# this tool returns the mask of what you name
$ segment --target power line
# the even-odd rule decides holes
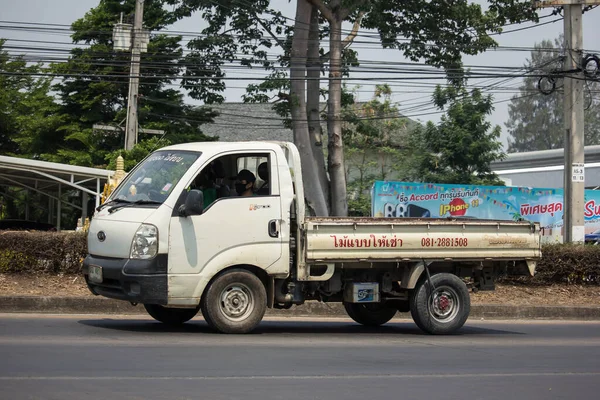
[[[21,30],[39,32],[46,32],[50,31],[67,33],[73,32],[68,24],[55,24],[18,21],[0,20],[0,26],[0,30]],[[161,30],[154,34],[181,37],[195,37],[212,38],[200,32],[186,31],[177,31]],[[494,36],[531,29],[535,28],[562,20],[562,17],[557,19],[533,25],[502,32],[491,32],[486,35],[490,36]],[[355,37],[379,38],[379,36],[370,31],[359,30]],[[112,30],[89,30],[84,32],[87,34],[107,35],[112,37]],[[256,37],[256,39],[272,41],[278,41],[285,40],[287,37],[279,37],[273,38],[269,36]],[[354,40],[352,44],[361,44],[359,43],[373,44],[373,42]],[[517,25],[521,23],[511,23],[501,26],[503,27]],[[400,41],[410,41],[410,38],[396,38]],[[539,19],[550,18],[554,14],[539,17]],[[294,19],[282,16],[285,19],[295,21]],[[239,35],[228,35],[231,37],[242,37]],[[222,40],[216,37],[211,37],[215,40]],[[346,34],[351,31],[343,30]]]
[[[350,72],[365,73],[379,72],[384,73],[395,73],[399,72],[414,73],[428,73],[443,74],[447,72],[459,71],[459,69],[447,69],[443,71],[436,67],[423,63],[368,60],[359,60],[359,65],[345,66]],[[61,63],[66,64],[75,64],[103,66],[113,66],[130,65],[129,61],[124,58],[120,59],[98,60],[84,60],[47,56],[35,56],[11,55],[15,59],[24,59],[28,61]],[[185,56],[171,55],[160,55],[148,54],[142,64],[148,68],[169,67],[174,68],[192,66],[196,66],[195,62],[188,60]],[[466,64],[462,69],[480,70],[482,72],[520,70],[524,67],[481,65]],[[92,52],[85,55],[89,57],[116,57],[124,55],[118,52]],[[234,60],[221,68],[237,68],[252,71],[247,65],[243,65],[241,60]],[[23,46],[3,46],[10,49],[56,51],[54,49]],[[272,70],[289,70],[288,66],[272,66]],[[271,62],[278,62],[276,59],[256,60],[256,63]],[[160,61],[161,56],[170,61]],[[203,71],[210,73],[213,69]],[[314,67],[320,69],[322,67]]]

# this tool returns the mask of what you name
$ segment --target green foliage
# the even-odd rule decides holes
[[[40,65],[29,65],[20,57],[11,56],[3,48],[5,41],[0,39],[0,73],[0,85],[1,89],[0,94],[0,153],[10,155],[27,155],[36,159],[52,142],[52,137],[56,128],[62,123],[62,119],[58,114],[58,106],[49,94],[51,82],[50,78],[36,78],[31,75],[40,72]]]
[[[289,66],[289,47],[291,35],[291,27],[288,20],[279,12],[270,8],[270,0],[241,1],[179,0],[174,13],[180,18],[189,16],[194,12],[199,12],[209,25],[200,32],[204,35],[191,40],[188,44],[190,51],[185,57],[186,64],[193,65],[187,67],[183,84],[193,98],[204,100],[208,104],[224,101],[220,93],[226,88],[222,79],[225,75],[223,68],[225,64],[238,60],[241,64],[249,68],[260,67],[273,73],[272,77],[277,81],[276,65]],[[249,102],[252,98],[265,100],[259,96],[270,90],[260,85],[251,85],[248,90]],[[285,51],[277,64],[268,58],[268,50],[277,45]]]
[[[367,217],[371,215],[371,200],[369,196],[362,193],[357,196],[349,196],[348,203],[348,216],[360,216]],[[350,185],[348,189],[353,189]]]
[[[48,206],[48,198],[44,195],[38,192],[30,191],[20,187],[2,187],[0,190],[0,219],[26,219],[27,216],[30,221],[47,221],[49,211]],[[70,217],[63,214],[63,222]]]
[[[373,97],[370,101],[363,103],[349,105],[345,107],[344,119],[351,122],[344,130],[344,142],[346,146],[358,148],[364,148],[365,146],[377,148],[383,146],[387,146],[400,148],[406,139],[411,128],[416,124],[400,114],[396,105],[392,103],[391,99],[392,91],[388,84],[385,85],[377,85]]]
[[[553,42],[549,40],[545,40],[535,45],[530,58],[525,65],[526,71],[533,71],[535,76],[525,76],[519,90],[519,94],[513,97],[509,106],[509,116],[505,125],[509,133],[508,152],[521,152],[562,148],[564,144],[564,128],[563,91],[555,90],[551,95],[545,95],[538,91],[538,81],[541,74],[550,74],[563,69],[563,62],[559,50],[564,48],[564,40],[562,35]],[[584,100],[586,107],[584,112],[585,124],[585,145],[593,145],[600,144],[600,107],[592,95],[600,90],[600,83],[589,80],[585,84]],[[557,83],[557,88],[563,86],[560,78]]]
[[[130,53],[113,50],[112,30],[123,12],[126,22],[132,22],[136,0],[99,0],[98,5],[72,24],[73,42],[80,46],[71,51],[68,61],[49,65],[28,65],[22,58],[8,53],[2,49],[4,41],[0,42],[0,154],[85,166],[103,168],[115,161],[116,155],[124,146],[124,130],[113,132],[94,129],[93,124],[110,125],[123,128],[125,124],[130,68]],[[163,137],[140,133],[139,142],[132,151],[124,154],[128,169],[154,149],[173,143],[213,140],[203,134],[201,128],[204,123],[211,122],[216,113],[205,107],[194,107],[183,103],[184,95],[178,90],[171,87],[180,82],[171,78],[184,74],[188,66],[182,59],[181,37],[161,34],[161,30],[176,21],[180,17],[172,10],[176,0],[145,0],[144,27],[153,31],[147,52],[142,54],[141,75],[138,103],[138,120],[140,127],[166,131]],[[6,217],[23,218],[26,202],[36,207],[28,213],[29,219],[46,219],[48,211],[31,196],[27,197],[22,191],[5,188],[2,192],[6,205]],[[62,226],[72,226],[77,217],[74,209],[63,210]],[[46,77],[36,78],[36,74],[52,74],[65,77],[60,79]]]
[[[0,252],[0,272],[2,273],[17,272],[26,271],[30,269],[32,265],[36,265],[36,260],[32,257],[10,249],[2,249]]]
[[[479,4],[465,0],[446,2],[417,0],[397,1],[381,1],[364,2],[350,17],[356,18],[359,11],[367,11],[362,24],[363,28],[375,29],[379,32],[382,45],[388,48],[396,48],[402,51],[406,57],[414,61],[424,60],[429,64],[446,68],[450,73],[460,68],[462,54],[474,55],[496,46],[495,41],[488,34],[502,31],[502,26],[508,23],[538,19],[531,2],[508,0],[492,0],[488,2],[488,9],[484,12]]]
[[[495,42],[489,34],[502,32],[502,25],[528,20],[537,20],[537,16],[530,2],[509,0],[490,0],[487,11],[483,11],[480,5],[465,0],[442,2],[417,0],[401,1],[372,1],[346,0],[334,3],[322,0],[310,0],[312,4],[321,6],[318,37],[322,40],[329,35],[329,26],[324,19],[356,23],[363,28],[378,30],[383,48],[399,48],[407,58],[447,69],[449,78],[454,82],[461,82],[463,73],[461,63],[463,54],[475,55],[495,46]],[[227,2],[204,0],[179,0],[176,9],[183,17],[199,10],[209,25],[201,32],[208,36],[191,41],[192,52],[189,56],[199,68],[189,73],[204,78],[199,86],[192,89],[192,95],[202,97],[207,84],[221,91],[224,87],[222,65],[237,59],[250,68],[260,66],[269,74],[264,83],[250,85],[243,100],[250,102],[265,102],[274,101],[274,109],[284,117],[284,125],[289,126],[290,108],[296,106],[288,94],[290,86],[285,78],[288,73],[281,73],[275,67],[289,67],[290,53],[301,54],[307,49],[291,49],[292,24],[278,12],[269,8],[271,2],[267,0],[253,1]],[[341,76],[347,76],[350,65],[358,65],[356,54],[345,42],[342,48]],[[319,68],[325,73],[323,66],[329,59],[329,54],[320,49],[320,60],[311,59],[307,61],[307,68]],[[364,125],[361,140],[374,141],[381,127]],[[283,55],[275,62],[267,60],[265,52],[276,44],[283,50]],[[297,16],[295,20],[308,20],[309,15]],[[339,127],[337,120],[330,122],[329,127]],[[333,102],[341,104],[342,99],[335,98]],[[191,79],[190,85],[199,84]],[[321,158],[319,154],[312,155]]]
[[[439,124],[429,122],[424,128],[418,127],[410,137],[411,159],[411,180],[419,182],[428,182],[462,184],[503,185],[502,181],[491,171],[490,163],[505,157],[499,140],[500,126],[493,127],[485,119],[493,110],[492,96],[483,96],[478,88],[470,92],[462,85],[444,88],[437,86],[432,99],[438,108],[446,111]]]
[[[124,147],[124,131],[110,132],[91,129],[94,124],[110,125],[123,127],[125,122],[128,90],[128,80],[130,65],[128,52],[113,51],[111,30],[123,12],[128,19],[132,17],[135,7],[135,0],[101,0],[98,5],[72,24],[74,42],[88,46],[73,49],[69,61],[52,66],[56,73],[69,76],[54,88],[60,97],[63,122],[59,129],[55,130],[54,144],[40,157],[47,160],[82,165],[104,167],[113,152]],[[185,73],[186,65],[180,62],[183,52],[180,43],[182,37],[162,35],[160,31],[177,20],[177,14],[164,7],[174,2],[170,0],[147,0],[144,7],[144,26],[154,32],[148,45],[148,51],[142,54],[141,69],[142,78],[139,89],[138,124],[146,128],[166,131],[165,139],[172,143],[210,140],[201,133],[201,125],[212,120],[216,114],[209,109],[185,105],[181,92],[166,86],[175,83],[171,77]],[[142,149],[154,148],[157,143],[151,135],[140,133],[137,153]]]
[[[530,20],[537,21],[537,15],[530,2],[509,0],[490,0],[488,10],[483,11],[480,5],[464,0],[454,1],[450,4],[446,2],[433,2],[421,0],[397,1],[349,1],[342,1],[341,6],[348,12],[346,22],[354,23],[362,15],[361,28],[378,30],[382,46],[389,48],[398,48],[408,58],[453,70],[460,67],[462,54],[474,55],[495,46],[495,42],[489,34],[502,32],[502,25]],[[288,67],[293,23],[272,7],[277,7],[277,3],[268,0],[246,1],[174,0],[176,18],[188,17],[194,12],[200,12],[209,25],[201,33],[207,36],[192,40],[189,45],[192,52],[186,57],[197,66],[185,73],[191,79],[185,83],[186,88],[192,89],[192,96],[205,99],[209,103],[218,99],[218,94],[209,97],[205,91],[209,88],[219,91],[225,89],[223,65],[237,59],[250,68],[261,67],[272,73],[279,67]],[[247,101],[268,101],[289,89],[289,84],[281,82],[281,75],[274,73],[271,77],[279,84],[249,85],[247,93]],[[358,64],[356,53],[349,46],[344,51],[342,71],[346,75],[348,66]],[[267,51],[275,46],[281,47],[283,53],[276,62],[267,59]],[[327,23],[321,25],[319,36],[321,40],[330,34]],[[316,65],[328,61],[325,51],[321,50],[322,59]],[[194,77],[212,78],[198,82]]]
[[[114,51],[111,32],[121,13],[131,20],[135,7],[135,0],[101,0],[98,5],[72,24],[74,42],[85,46],[72,49],[69,61],[42,67],[37,65],[28,66],[21,58],[10,56],[0,48],[0,71],[16,75],[0,75],[0,85],[4,89],[0,94],[0,108],[5,111],[0,116],[0,153],[84,166],[105,167],[114,152],[124,147],[124,130],[113,132],[92,129],[94,124],[109,125],[123,128],[125,123],[130,69],[130,56],[128,52]],[[189,67],[182,59],[181,37],[159,34],[162,29],[176,21],[180,15],[165,6],[175,4],[174,0],[146,0],[144,12],[144,27],[154,31],[146,53],[142,54],[141,81],[139,91],[138,114],[139,125],[145,128],[163,130],[166,134],[160,143],[151,135],[140,133],[136,153],[170,143],[212,140],[201,133],[201,125],[212,120],[216,113],[206,107],[194,107],[184,104],[182,92],[166,86],[176,83],[171,77],[184,74]],[[50,78],[34,78],[31,74],[49,71],[66,77],[52,87]],[[138,154],[131,159],[143,157]]]
[[[401,166],[403,160],[406,156],[406,150],[403,146],[416,124],[400,114],[397,107],[391,101],[391,88],[387,85],[377,85],[373,98],[368,103],[348,104],[343,109],[345,124],[343,131],[345,147],[345,156],[346,174],[348,185],[348,205],[350,214],[367,216],[371,213],[370,196],[370,190],[375,180],[403,179],[406,172]]]
[[[108,164],[108,169],[115,170],[116,168],[116,160],[118,156],[122,156],[124,160],[124,170],[129,171],[148,155],[159,148],[172,144],[167,140],[155,137],[135,145],[133,149],[128,151],[124,150],[116,150],[106,155],[106,161]]]

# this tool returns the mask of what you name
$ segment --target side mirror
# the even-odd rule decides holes
[[[195,215],[199,215],[203,213],[203,192],[200,190],[193,189],[195,190],[190,190],[186,197],[185,204],[181,205],[178,211],[180,216],[185,217]]]

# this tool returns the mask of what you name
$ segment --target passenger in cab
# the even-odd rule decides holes
[[[250,196],[254,196],[254,186],[256,179],[255,175],[250,171],[246,169],[242,169],[236,177],[235,188],[238,195],[243,197]]]

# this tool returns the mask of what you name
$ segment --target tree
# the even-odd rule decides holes
[[[61,101],[61,112],[65,120],[56,133],[54,146],[47,147],[41,158],[51,161],[93,166],[104,166],[113,156],[113,151],[123,148],[124,136],[122,132],[113,133],[93,129],[94,124],[122,126],[126,116],[130,59],[129,53],[113,50],[112,29],[122,13],[130,18],[134,14],[135,0],[101,0],[98,6],[92,9],[83,17],[72,24],[74,43],[87,45],[73,49],[67,62],[53,64],[53,72],[65,77],[55,88]],[[211,140],[201,133],[201,125],[210,121],[215,114],[209,109],[184,105],[183,94],[167,85],[177,84],[176,77],[194,66],[182,61],[181,37],[161,34],[161,30],[176,21],[176,14],[166,9],[171,0],[146,0],[144,10],[144,27],[154,32],[147,47],[148,51],[142,55],[139,97],[138,123],[145,128],[165,130],[166,134],[163,141],[154,143],[159,146],[175,142]],[[136,159],[145,155],[144,152],[130,152],[123,156],[135,155]],[[141,134],[139,140],[143,142],[151,138]],[[208,97],[213,91],[207,90],[203,94]],[[147,150],[149,146],[141,146]]]
[[[402,116],[391,100],[391,88],[387,85],[377,85],[372,100],[362,103],[347,105],[343,107],[343,139],[345,144],[346,178],[348,185],[348,205],[350,214],[370,216],[370,190],[375,180],[405,179],[407,171],[403,166],[403,162],[409,155],[404,144],[408,141],[410,132],[417,124]]]
[[[21,56],[14,56],[3,50],[4,41],[0,39],[0,87],[2,87],[0,94],[0,153],[8,155],[27,156],[34,158],[39,157],[39,151],[52,143],[54,130],[61,124],[61,118],[57,115],[58,107],[50,93],[51,79],[46,77],[38,78],[34,76],[40,72],[40,65],[29,65]]]
[[[530,58],[524,66],[527,71],[535,72],[535,76],[525,76],[518,95],[513,96],[509,105],[509,116],[505,125],[509,133],[508,146],[508,152],[520,152],[564,148],[564,118],[563,101],[564,93],[560,79],[557,85],[557,90],[548,95],[542,94],[537,87],[540,74],[549,74],[563,70],[563,60],[559,50],[564,48],[564,40],[562,35],[553,42],[548,40],[535,44]],[[584,123],[585,145],[591,145],[600,144],[600,108],[597,101],[590,93],[597,93],[600,88],[600,83],[587,80],[584,95],[585,100]]]
[[[298,0],[296,15],[303,18],[297,18],[295,24],[295,32],[292,44],[290,63],[290,71],[291,89],[290,93],[292,124],[294,139],[302,158],[302,176],[306,191],[310,195],[309,206],[319,214],[324,214],[328,208],[327,200],[325,194],[320,185],[319,173],[317,169],[309,167],[308,162],[313,159],[314,154],[312,148],[308,120],[306,97],[306,70],[309,45],[309,29],[305,28],[311,25],[311,7],[306,1]]]
[[[340,115],[342,91],[342,52],[344,48],[341,33],[343,21],[349,20],[366,28],[378,30],[383,47],[401,49],[408,58],[417,61],[423,59],[429,64],[448,69],[453,69],[460,64],[462,54],[476,54],[496,45],[488,32],[501,31],[501,27],[507,20],[512,22],[537,18],[530,5],[509,0],[492,0],[488,11],[482,12],[481,7],[463,0],[450,4],[417,0],[405,2],[354,0],[331,0],[327,2],[320,0],[306,0],[319,10],[329,24],[329,87],[328,110],[328,170],[331,180],[331,212],[335,215],[345,215],[347,211],[343,150]],[[297,19],[302,17],[297,14]]]
[[[261,65],[270,71],[271,80],[251,88],[247,98],[251,101],[270,101],[274,97],[279,100],[286,99],[289,107],[304,107],[307,111],[294,110],[294,118],[303,118],[294,125],[296,139],[301,140],[303,167],[305,176],[318,177],[321,185],[330,185],[329,208],[324,210],[321,206],[325,191],[307,190],[306,195],[309,204],[318,215],[345,215],[347,207],[343,144],[341,126],[342,80],[352,59],[352,51],[348,48],[360,27],[377,30],[383,47],[399,49],[410,59],[446,69],[454,74],[463,54],[476,54],[496,45],[489,33],[501,32],[503,24],[538,19],[530,2],[516,2],[512,0],[492,0],[485,12],[476,4],[461,0],[452,3],[411,0],[403,2],[355,0],[298,0],[294,36],[290,39],[291,27],[279,12],[270,9],[268,0],[249,2],[239,1],[180,0],[177,5],[183,16],[200,9],[210,25],[202,32],[208,35],[220,34],[218,39],[203,38],[192,45],[203,71],[210,70],[215,80],[212,85],[222,85],[221,63],[236,59],[236,54],[242,53],[241,62],[249,67]],[[285,74],[275,70],[275,63],[268,60],[264,48],[270,49],[275,43],[283,48],[283,54],[279,61],[282,66],[289,66],[289,54],[297,57],[293,68],[294,80],[309,78],[312,83],[320,79],[313,75],[315,71],[328,71],[328,161],[327,170],[330,180],[324,179],[320,161],[323,151],[317,129],[305,129],[305,126],[314,127],[314,107],[315,85],[307,94],[307,84],[295,85],[292,97],[281,91],[290,88],[291,84],[278,86]],[[328,37],[329,51],[316,60],[314,42]],[[344,39],[341,33],[342,22],[353,23],[352,32]],[[316,36],[315,24],[320,21],[327,23]],[[306,139],[300,139],[308,135],[309,149],[306,145]],[[310,38],[303,37],[308,29]],[[305,6],[307,1],[313,8]],[[318,187],[313,183],[310,188]]]
[[[418,127],[413,133],[410,140],[411,152],[414,156],[411,162],[412,166],[411,181],[459,184],[502,185],[504,184],[490,168],[491,162],[503,159],[502,145],[499,141],[500,126],[493,127],[484,119],[493,111],[492,95],[484,96],[478,88],[470,92],[465,88],[465,84],[451,85],[446,88],[437,87],[433,96],[433,100],[437,107],[446,111],[439,124],[429,122],[425,128]]]

